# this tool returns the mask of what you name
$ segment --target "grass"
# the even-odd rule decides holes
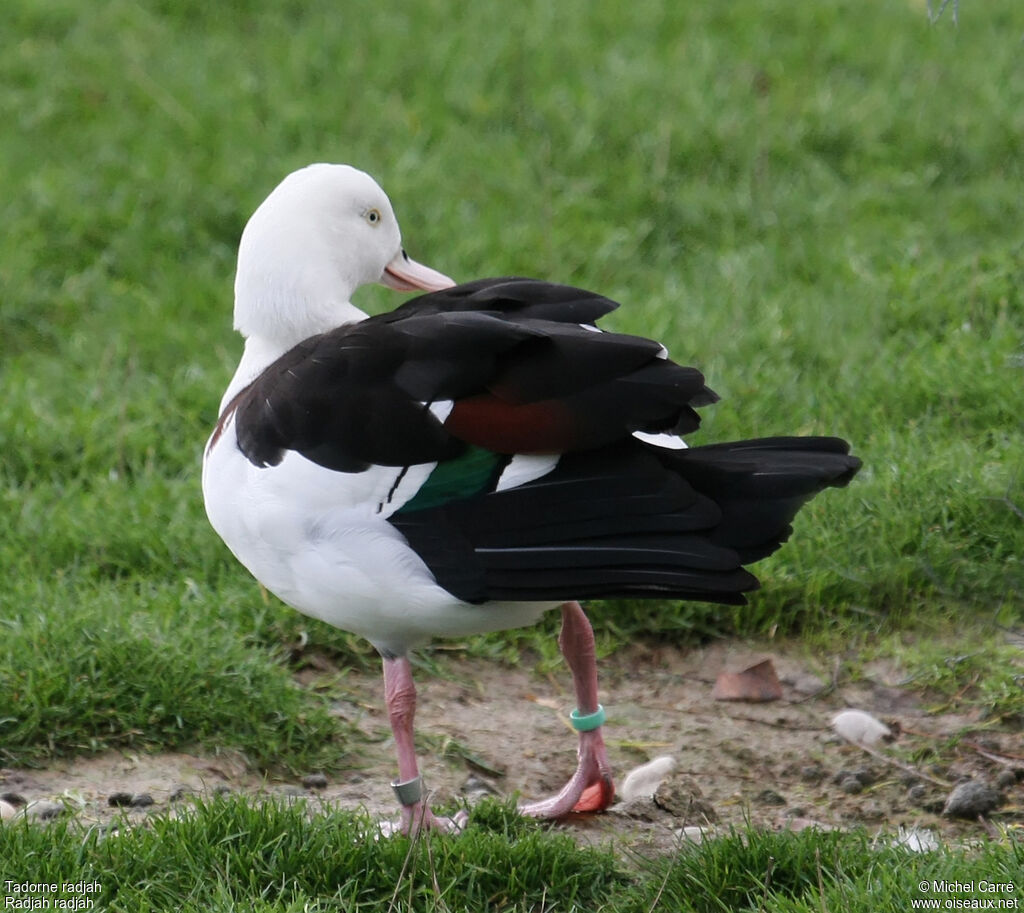
[[[582,848],[569,836],[520,819],[511,808],[489,800],[476,808],[467,831],[458,838],[378,840],[369,821],[347,814],[319,813],[311,817],[303,805],[267,804],[257,808],[245,800],[230,798],[198,803],[178,817],[159,816],[141,831],[89,832],[65,822],[43,829],[20,824],[0,830],[0,857],[6,860],[4,878],[16,883],[99,881],[100,889],[91,893],[112,911],[217,911],[243,908],[277,913],[338,910],[462,911],[615,911],[641,913],[656,909],[678,911],[870,911],[911,909],[913,899],[955,896],[968,904],[992,896],[1018,898],[1024,888],[1021,845],[989,843],[967,853],[945,850],[917,855],[894,843],[873,841],[862,832],[736,833],[699,845],[682,845],[675,856],[654,860],[618,857],[607,848]],[[974,883],[974,890],[933,890],[932,882]],[[985,882],[1012,886],[995,896],[976,887]]]
[[[1024,133],[1024,76],[1019,66],[1024,10],[1012,0],[965,6],[954,29],[948,14],[930,27],[924,3],[663,4],[659,2],[472,4],[453,19],[448,3],[200,3],[114,0],[87,11],[69,0],[10,0],[0,32],[0,102],[7,127],[0,145],[0,328],[0,634],[0,759],[18,765],[115,747],[241,749],[256,767],[321,768],[348,751],[351,734],[314,693],[295,688],[285,658],[302,631],[346,664],[372,661],[365,648],[266,599],[205,524],[198,483],[200,450],[241,346],[229,327],[234,248],[246,217],[285,172],[314,160],[348,161],[373,172],[393,196],[411,254],[457,277],[516,273],[574,282],[622,300],[609,326],[662,338],[678,360],[700,366],[724,401],[707,411],[699,441],[779,433],[836,433],[852,440],[866,467],[850,489],[818,499],[801,516],[792,542],[758,569],[766,585],[746,609],[622,602],[593,607],[605,651],[638,636],[684,642],[709,635],[785,633],[840,642],[939,633],[907,660],[946,699],[995,702],[1006,719],[1021,712],[1008,662],[946,660],[951,638],[1004,658],[1003,628],[1020,626],[1024,591],[1024,211],[1020,138]],[[0,830],[32,878],[59,864],[70,873],[90,859],[132,884],[129,847],[148,859],[176,825],[103,841],[62,830]],[[902,908],[915,880],[880,864],[825,866],[825,879],[785,893],[781,871],[745,897],[751,909],[866,909],[873,877],[893,909]],[[550,622],[539,631],[472,640],[465,649],[510,660],[530,648],[551,662]],[[331,907],[332,886],[250,896],[266,910]],[[225,860],[196,909],[225,909],[247,890]],[[236,834],[241,808],[202,810],[187,827]],[[700,884],[714,907],[711,879],[671,869],[662,900]],[[625,886],[613,879],[594,888],[650,899],[662,872]],[[301,826],[308,865],[324,829],[352,827],[338,817]],[[369,871],[395,873],[385,844],[365,845]],[[359,299],[371,311],[391,307],[398,299],[371,288]],[[538,893],[506,909],[556,908]],[[161,901],[133,897],[123,909],[158,909]],[[975,866],[946,856],[911,866]],[[187,861],[165,877],[188,879]]]
[[[0,679],[4,692],[1,757],[6,763],[34,764],[52,757],[115,748],[122,750],[181,749],[200,742],[210,750],[228,748],[242,752],[250,763],[261,768],[280,766],[303,772],[339,762],[339,745],[331,743],[347,731],[329,716],[326,704],[296,687],[285,664],[248,643],[240,626],[221,619],[204,628],[182,625],[182,607],[176,588],[135,583],[86,591],[65,586],[46,594],[51,602],[34,604],[33,611],[0,621],[4,635],[0,655]],[[193,589],[186,605],[209,606],[210,594]]]
[[[925,691],[930,697],[931,709],[936,712],[974,711],[986,725],[996,726],[1003,722],[1019,725],[1024,721],[1024,654],[1019,646],[992,637],[985,639],[978,638],[969,643],[951,643],[942,639],[928,640],[917,639],[909,644],[897,642],[882,647],[883,652],[900,658],[907,671],[906,684]]]

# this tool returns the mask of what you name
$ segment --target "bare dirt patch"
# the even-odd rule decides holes
[[[876,668],[855,684],[834,681],[837,664],[774,645],[760,650],[737,644],[719,644],[699,649],[635,648],[602,660],[602,699],[610,715],[605,735],[618,777],[655,756],[672,755],[678,766],[657,801],[635,799],[602,815],[576,817],[559,825],[590,841],[613,837],[655,849],[675,843],[686,826],[837,827],[864,825],[893,833],[900,827],[926,829],[951,842],[980,834],[997,824],[1024,825],[1024,738],[1011,728],[993,729],[974,715],[929,713],[926,697],[896,683],[895,670]],[[536,799],[558,790],[575,767],[575,737],[566,717],[574,702],[567,674],[544,676],[531,669],[457,658],[444,661],[444,676],[419,675],[418,729],[423,774],[437,804],[493,793]],[[358,766],[329,773],[323,789],[261,776],[248,769],[241,757],[184,754],[132,755],[113,753],[55,764],[43,770],[0,770],[0,791],[27,800],[59,800],[86,822],[104,823],[124,814],[137,819],[178,806],[178,799],[223,791],[296,796],[389,819],[396,810],[389,782],[394,775],[393,750],[378,677],[370,672],[347,675],[335,711],[358,725],[368,738],[358,749]],[[770,656],[783,686],[783,699],[768,703],[713,701],[710,690],[719,672]],[[846,707],[865,709],[892,726],[898,736],[871,754],[836,737],[828,723],[835,712]],[[987,820],[953,820],[940,813],[953,785],[969,777],[998,789],[1003,803]],[[108,799],[114,793],[151,796],[152,805],[114,809]]]

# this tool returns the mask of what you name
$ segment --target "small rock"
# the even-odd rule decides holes
[[[873,769],[866,767],[859,767],[852,770],[852,775],[864,786],[868,786],[877,781],[877,774]]]
[[[861,780],[854,776],[847,776],[841,781],[839,785],[843,792],[852,795],[858,794],[863,791],[864,785]]]
[[[832,727],[837,734],[848,741],[858,744],[872,746],[880,741],[891,737],[891,730],[886,725],[870,714],[864,711],[853,709],[846,709],[835,714],[831,721]]]
[[[869,768],[863,767],[851,769],[843,768],[836,773],[833,778],[833,782],[841,786],[848,780],[855,780],[862,788],[874,783],[877,777],[874,771]]]
[[[997,789],[1009,789],[1015,786],[1018,779],[1017,772],[1013,769],[1005,769],[999,773],[994,782]]]
[[[36,800],[27,803],[20,813],[28,818],[36,820],[51,820],[64,814],[66,810],[65,806],[61,803],[45,800]]]
[[[308,789],[323,789],[327,787],[328,783],[327,777],[322,773],[312,773],[302,777],[302,785]]]
[[[769,788],[765,788],[755,795],[754,800],[760,804],[772,806],[782,806],[786,804],[787,800],[779,793]]]
[[[719,743],[722,751],[729,754],[738,761],[751,766],[755,766],[763,761],[763,756],[753,749],[748,746],[739,744],[726,740]]]
[[[699,787],[692,778],[677,775],[669,777],[658,786],[653,798],[655,804],[675,817],[690,821],[706,823],[717,821],[717,814],[712,806],[705,800]]]
[[[190,795],[194,795],[194,790],[189,786],[184,784],[180,784],[174,787],[169,796],[169,802],[177,802]]]
[[[954,817],[972,819],[986,815],[998,807],[1002,801],[1000,793],[988,784],[978,780],[969,780],[957,785],[949,795],[942,810],[942,814],[948,817]]]
[[[11,803],[0,799],[0,820],[5,820],[14,817],[18,812],[17,807]]]
[[[857,810],[857,816],[860,820],[870,822],[876,822],[884,820],[887,815],[887,809],[879,802],[871,800],[863,802]]]
[[[810,764],[800,768],[799,773],[800,779],[809,783],[819,783],[825,778],[825,772],[820,764]]]
[[[612,814],[635,821],[646,822],[655,822],[664,820],[666,812],[657,806],[652,797],[642,797],[642,796],[618,803],[607,811]]]
[[[108,795],[108,805],[115,807],[131,807],[138,808],[147,807],[153,805],[155,801],[151,795],[147,793],[137,793],[135,794],[124,791],[119,791]]]
[[[621,800],[627,802],[635,798],[646,797],[653,797],[662,782],[676,766],[676,760],[670,756],[661,756],[632,770],[623,780],[618,790],[618,794]]]
[[[20,794],[13,792],[0,793],[0,800],[17,807],[23,806],[27,804],[27,800]]]
[[[907,795],[909,800],[915,804],[920,805],[928,798],[929,792],[927,786],[921,783],[916,783],[909,788]]]

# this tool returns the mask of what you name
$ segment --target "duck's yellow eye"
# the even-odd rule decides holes
[[[364,214],[367,221],[372,225],[376,225],[380,223],[382,217],[380,211],[375,208],[371,208]]]

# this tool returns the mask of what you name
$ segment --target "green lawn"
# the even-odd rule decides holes
[[[791,544],[759,568],[765,587],[743,611],[697,605],[609,603],[593,611],[606,650],[638,634],[682,642],[710,633],[787,634],[857,645],[884,633],[886,645],[931,632],[970,645],[971,664],[950,667],[925,643],[909,660],[939,690],[999,697],[1002,716],[1024,715],[1024,688],[1002,635],[1024,620],[1024,7],[1016,0],[968,3],[930,27],[924,2],[804,3],[525,2],[472,4],[239,0],[233,3],[9,0],[0,16],[0,391],[0,766],[108,749],[240,748],[258,768],[299,770],[339,763],[352,735],[292,679],[286,652],[302,630],[345,662],[371,661],[365,647],[269,601],[207,527],[199,493],[199,453],[241,348],[230,326],[235,245],[247,216],[286,172],[314,160],[347,161],[373,173],[393,197],[410,254],[457,278],[519,273],[580,284],[624,302],[606,325],[663,339],[677,360],[699,366],[724,400],[706,411],[700,442],[786,432],[849,437],[866,466],[849,490],[828,493],[803,513]],[[131,882],[113,847],[152,852],[157,831],[99,845],[64,830],[47,857],[48,832],[0,831],[0,861],[25,850],[24,878],[91,865]],[[751,910],[872,909],[869,893],[821,897],[816,881],[804,892],[752,894]],[[636,884],[609,873],[579,905],[589,910],[624,891],[643,910],[659,877],[670,891],[698,875],[673,871]],[[261,910],[328,909],[338,880],[263,895]],[[194,909],[226,909],[249,888],[219,864]],[[469,642],[465,649],[508,657],[541,641],[518,633]],[[826,888],[870,881],[871,867],[844,869],[822,848]],[[510,892],[495,909],[557,909],[529,886],[529,904]],[[364,845],[370,868],[392,866],[385,843]],[[375,312],[401,300],[376,288],[359,299]],[[238,810],[204,812],[194,826],[209,836],[222,819]],[[162,896],[170,899],[190,877],[185,861]],[[311,854],[326,824],[300,828]],[[734,846],[753,878],[764,868]],[[913,874],[892,891],[913,892]]]
[[[173,910],[188,913],[252,910],[261,913],[309,913],[418,910],[440,913],[486,910],[558,913],[648,913],[653,910],[722,913],[745,911],[874,913],[909,910],[914,900],[958,900],[962,910],[994,898],[1018,901],[1024,888],[1024,846],[989,844],[966,853],[942,850],[916,855],[890,841],[873,841],[862,833],[804,831],[798,834],[736,833],[696,846],[683,846],[673,859],[618,858],[607,849],[580,848],[568,834],[552,834],[491,801],[477,808],[466,832],[456,840],[434,836],[427,840],[376,840],[366,819],[340,814],[309,816],[303,807],[274,804],[255,809],[245,800],[229,799],[203,803],[181,819],[157,818],[149,829],[124,837],[61,823],[46,829],[22,825],[0,833],[0,847],[9,851],[3,877],[17,884],[47,882],[100,885],[77,895],[126,913]],[[59,896],[59,892],[26,890],[21,896]],[[971,884],[972,889],[950,889],[932,882]],[[1009,886],[987,891],[981,883]]]

